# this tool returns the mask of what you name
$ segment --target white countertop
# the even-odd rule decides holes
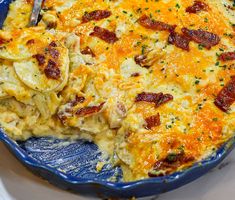
[[[82,200],[93,199],[91,198],[87,198],[66,192],[59,189],[42,180],[29,172],[12,156],[4,146],[0,142],[0,200]],[[157,197],[147,198],[145,199],[152,200],[223,200],[230,200],[235,199],[235,150],[229,156],[223,163],[223,165],[216,169],[210,172],[206,175],[195,181],[174,191],[163,194]]]

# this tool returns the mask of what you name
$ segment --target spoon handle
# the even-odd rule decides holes
[[[40,13],[43,0],[34,0],[34,2],[33,9],[31,14],[30,19],[28,26],[30,27],[32,26],[36,26],[37,24],[38,18]]]

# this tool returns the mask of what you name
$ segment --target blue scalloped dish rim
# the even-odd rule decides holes
[[[120,167],[113,167],[106,163],[102,168],[100,172],[97,173],[96,166],[99,161],[103,161],[102,155],[97,146],[93,143],[82,140],[75,141],[71,141],[49,138],[31,138],[24,142],[17,142],[12,140],[4,133],[0,129],[0,139],[18,160],[31,171],[36,174],[47,180],[51,183],[63,189],[69,190],[80,194],[96,196],[104,198],[111,197],[117,197],[126,198],[136,196],[134,197],[139,197],[155,195],[175,189],[192,181],[200,177],[219,164],[231,151],[235,145],[235,137],[231,138],[228,142],[221,146],[213,155],[199,163],[194,164],[193,166],[180,172],[175,173],[167,176],[152,178],[131,182],[122,182],[122,173]],[[1,27],[7,14],[10,1],[8,0],[2,0],[0,3],[0,27]]]

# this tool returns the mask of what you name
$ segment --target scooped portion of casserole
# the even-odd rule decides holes
[[[44,1],[37,27],[27,27],[33,4],[32,0],[17,0],[12,3],[3,28],[0,32],[0,127],[14,140],[25,140],[32,136],[49,136],[76,139],[83,138],[93,141],[112,158],[110,162],[123,168],[124,182],[169,174],[186,168],[210,155],[235,134],[235,6],[233,1],[207,0],[87,0],[48,0]]]

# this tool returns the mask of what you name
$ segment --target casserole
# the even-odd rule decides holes
[[[184,170],[213,154],[227,141],[234,137],[234,71],[233,16],[228,24],[230,10],[222,11],[209,1],[201,2],[197,1],[176,3],[168,2],[139,2],[139,6],[134,0],[126,4],[121,1],[108,3],[106,2],[94,4],[92,10],[85,10],[89,2],[68,4],[55,1],[45,3],[41,21],[36,28],[25,28],[28,15],[32,2],[17,1],[12,4],[2,32],[2,47],[0,52],[3,83],[1,87],[1,123],[5,132],[13,139],[30,141],[30,137],[54,136],[58,138],[87,139],[95,142],[106,156],[96,164],[97,173],[110,163],[115,166],[121,166],[125,181],[132,181],[152,177],[163,176],[162,180],[178,171]],[[191,24],[199,17],[200,21],[196,24]],[[15,15],[20,15],[22,19],[15,19]],[[218,13],[223,13],[223,17],[218,17]],[[156,5],[161,9],[155,10]],[[108,9],[100,9],[109,6]],[[166,22],[170,19],[171,23]]]

